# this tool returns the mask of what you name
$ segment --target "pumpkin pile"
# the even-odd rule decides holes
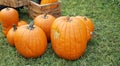
[[[69,60],[75,60],[82,56],[85,51],[86,50],[88,41],[90,41],[92,37],[92,33],[94,30],[94,25],[92,21],[88,18],[85,16],[77,16],[71,17],[67,16],[63,16],[56,18],[55,17],[51,15],[46,13],[38,16],[32,21],[31,20],[30,24],[26,24],[28,23],[24,21],[23,20],[19,21],[19,15],[17,11],[12,8],[6,8],[0,11],[0,20],[2,25],[2,29],[4,34],[7,38],[8,41],[11,46],[15,46],[18,52],[23,56],[27,58],[35,58],[40,56],[45,53],[45,52],[47,48],[47,41],[51,42],[53,51],[60,57]]]

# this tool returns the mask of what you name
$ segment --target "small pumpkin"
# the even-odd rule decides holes
[[[34,25],[32,21],[29,25],[24,25],[18,28],[15,33],[14,38],[15,45],[18,52],[22,55],[27,58],[35,58],[42,55],[45,51],[47,47],[47,39],[45,34],[43,30],[37,26]]]
[[[58,2],[58,0],[41,0],[40,4],[41,3],[42,4],[46,4]]]
[[[58,0],[41,0],[40,4],[42,5],[46,4],[50,4],[58,2]],[[58,6],[56,5],[50,5],[50,8],[48,5],[47,9],[49,9],[56,8]]]
[[[85,16],[77,16],[77,18],[79,18],[85,23],[87,30],[87,37],[88,41],[91,39],[92,33],[94,30],[94,25],[92,21],[88,18]]]
[[[76,16],[82,19],[80,20],[82,20],[86,23],[84,24],[87,24],[87,26],[92,33],[94,30],[94,24],[91,19],[85,16]]]
[[[11,8],[5,8],[3,9],[2,9],[0,13],[1,19],[1,20],[3,27],[5,26],[6,27],[11,26],[11,28],[13,24],[17,25],[19,20],[19,16],[17,11],[15,9]]]
[[[7,36],[8,31],[12,28],[10,27],[3,27],[2,25],[2,31],[5,36]]]
[[[87,39],[86,41],[87,36],[87,32],[86,29],[87,31],[85,24],[78,18],[74,17],[70,17],[62,16],[64,17],[60,17],[55,20],[52,25],[51,30],[51,37],[52,47],[54,51],[59,57],[69,60],[74,60],[79,58],[85,51],[87,44]]]
[[[18,26],[25,25],[27,25],[27,22],[22,20],[18,22]]]
[[[6,35],[7,35],[7,31],[8,32],[11,27],[12,29],[12,26],[13,24],[18,25],[19,18],[19,14],[18,13],[15,9],[11,8],[5,8],[1,10],[0,13],[0,19],[3,27],[8,29],[6,30],[3,29],[3,33]]]
[[[42,28],[45,33],[47,37],[47,40],[50,41],[50,32],[51,26],[55,19],[55,17],[46,13],[47,14],[43,14],[38,16],[34,19],[35,25],[40,26],[38,27]]]
[[[13,25],[13,28],[12,28],[8,31],[7,38],[8,41],[11,46],[14,46],[14,34],[17,28],[16,25]]]

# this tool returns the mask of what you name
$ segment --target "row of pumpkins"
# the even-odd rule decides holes
[[[44,14],[37,16],[34,20],[29,23],[31,24],[27,24],[27,22],[23,21],[19,21],[19,15],[17,11],[15,9],[11,8],[5,8],[0,11],[0,21],[2,26],[2,30],[4,34],[7,38],[8,41],[10,45],[15,46],[18,52],[23,56],[27,58],[35,58],[41,56],[46,51],[47,47],[47,42],[51,40],[52,48],[57,55],[62,58],[69,60],[73,60],[77,59],[84,53],[87,46],[87,42],[91,39],[92,33],[94,31],[94,27],[93,23],[89,18],[82,16],[68,17],[70,16],[63,16],[56,18],[53,16],[48,14]]]

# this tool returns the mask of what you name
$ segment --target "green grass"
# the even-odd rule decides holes
[[[62,59],[55,55],[51,48],[51,44],[49,42],[47,50],[44,55],[36,59],[26,59],[19,54],[14,47],[10,46],[7,41],[7,40],[4,36],[1,30],[1,25],[0,28],[0,66],[120,66],[120,0],[62,0],[62,15],[66,15],[64,16],[71,15],[83,15],[87,16],[92,19],[95,25],[95,34],[92,39],[88,44],[85,54],[80,58],[74,61],[69,61]],[[24,20],[30,21],[33,19],[30,19],[25,9],[21,9],[20,12],[20,18]]]

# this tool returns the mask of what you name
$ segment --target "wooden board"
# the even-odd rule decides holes
[[[34,18],[33,19],[37,16],[46,12],[49,14],[53,15],[53,16],[57,17],[61,16],[61,2],[54,3],[42,5],[36,3],[32,1],[30,1],[28,5],[28,10],[30,17]],[[54,8],[48,8],[48,7],[56,5],[56,7]]]
[[[16,8],[16,7],[20,7],[23,6],[28,5],[28,4],[30,0],[0,0],[0,5],[8,6]]]

